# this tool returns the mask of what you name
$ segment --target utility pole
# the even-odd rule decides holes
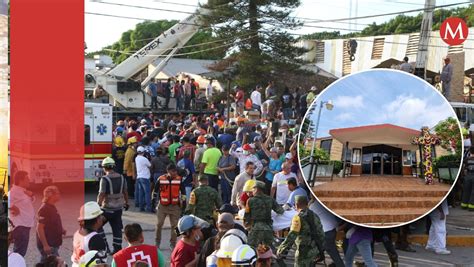
[[[432,29],[432,24],[434,9],[436,4],[436,0],[425,0],[424,10],[422,22],[420,32],[420,36],[417,53],[415,71],[415,75],[421,78],[426,80],[426,66],[430,36]]]

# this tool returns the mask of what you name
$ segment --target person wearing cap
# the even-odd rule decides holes
[[[208,223],[201,219],[192,215],[185,215],[178,221],[177,229],[179,233],[182,237],[178,242],[173,250],[171,254],[170,265],[171,267],[196,266],[198,259],[199,243],[203,237],[201,230],[201,228],[207,227]]]
[[[27,250],[29,241],[30,231],[35,222],[35,214],[33,204],[35,200],[34,193],[28,190],[30,183],[28,172],[22,171],[17,171],[14,176],[13,182],[14,184],[11,188],[8,194],[9,198],[9,208],[10,212],[9,217],[15,227],[12,233],[12,237],[14,241],[13,251],[25,257]]]
[[[248,180],[255,180],[254,174],[255,170],[255,166],[254,162],[250,161],[247,161],[245,167],[245,171],[236,176],[232,189],[231,201],[231,205],[232,205],[236,207],[240,201],[240,197],[243,191],[243,188],[245,184]]]
[[[275,197],[277,202],[279,205],[283,205],[287,202],[291,192],[288,188],[288,179],[291,178],[297,178],[295,174],[291,172],[291,165],[287,162],[286,162],[282,164],[282,171],[274,175],[271,191],[271,197]]]
[[[243,210],[246,206],[248,199],[252,197],[253,195],[253,187],[255,186],[256,182],[256,180],[252,180],[247,180],[244,185],[243,189],[243,193],[240,196],[239,207]]]
[[[127,140],[127,149],[125,152],[125,157],[123,161],[123,174],[125,175],[125,179],[127,179],[128,196],[132,198],[136,197],[135,196],[135,180],[137,179],[135,161],[135,157],[137,153],[138,141],[136,137],[132,137]],[[137,204],[135,200],[135,202],[135,207]]]
[[[217,230],[218,230],[217,234],[207,239],[204,243],[200,252],[198,261],[197,266],[200,267],[206,267],[206,261],[207,257],[211,255],[219,246],[223,236],[230,230],[234,228],[234,218],[232,214],[228,213],[223,213],[218,216],[217,222]]]
[[[216,141],[214,137],[211,136],[206,138],[206,144],[207,148],[204,152],[202,158],[200,168],[200,175],[206,175],[208,178],[208,182],[211,187],[218,191],[218,184],[219,180],[218,175],[218,164],[219,160],[222,155],[221,151],[215,147]]]
[[[159,177],[153,191],[153,195],[157,200],[158,204],[157,209],[157,222],[155,242],[157,247],[160,248],[162,228],[165,220],[169,215],[170,227],[171,225],[170,234],[170,247],[173,248],[176,244],[177,236],[174,230],[178,223],[179,218],[181,214],[182,197],[181,192],[181,184],[182,178],[178,174],[177,167],[172,163],[167,166],[167,174],[163,175]]]
[[[244,223],[247,228],[250,228],[248,238],[248,244],[253,247],[257,247],[261,243],[272,247],[273,241],[274,240],[273,235],[272,210],[279,214],[283,214],[284,212],[283,208],[271,197],[264,193],[265,187],[265,182],[257,181],[254,187],[253,195],[247,202],[246,209],[245,207]]]
[[[78,219],[80,227],[80,229],[75,232],[73,236],[73,249],[71,259],[73,267],[78,267],[80,260],[81,256],[92,250],[101,251],[105,252],[107,248],[107,245],[104,239],[97,231],[102,228],[105,219],[102,214],[103,212],[98,204],[94,200],[86,203],[81,207],[80,211],[80,215]]]
[[[308,209],[308,200],[306,196],[296,196],[296,207],[298,214],[293,217],[289,234],[277,249],[277,256],[285,255],[292,246],[296,243],[295,261],[293,266],[311,266],[315,264],[315,259],[320,258],[324,259],[325,235],[320,220],[315,213]]]
[[[154,267],[165,266],[165,260],[164,256],[159,249],[155,246],[144,244],[144,237],[142,227],[138,223],[127,224],[124,228],[124,233],[125,239],[129,246],[119,251],[113,255],[113,260],[111,264],[111,267],[129,266],[135,263],[141,259],[148,263],[150,267]]]
[[[268,138],[264,145],[261,146],[262,150],[269,159],[269,161],[266,169],[265,178],[266,189],[265,193],[270,194],[271,189],[274,176],[282,170],[282,163],[283,163],[278,156],[278,148],[274,147],[272,147],[269,151],[267,147],[269,138]]]
[[[256,146],[253,144],[245,144],[242,146],[243,152],[241,153],[237,152],[236,149],[236,144],[234,143],[231,148],[230,153],[239,160],[240,172],[241,173],[245,172],[246,170],[247,162],[251,162],[254,164],[255,168],[253,174],[253,175],[257,175],[261,174],[263,170],[263,166],[262,163],[257,157],[254,153],[255,151]]]
[[[445,56],[444,61],[444,65],[442,69],[441,76],[440,76],[442,83],[442,92],[445,97],[449,100],[450,94],[451,83],[453,72],[453,68],[451,63],[450,65],[450,58]]]
[[[59,189],[55,186],[48,186],[43,191],[43,197],[42,204],[37,213],[37,224],[36,231],[37,247],[41,256],[40,262],[43,263],[49,255],[59,256],[59,248],[62,244],[63,238],[67,231],[63,228],[61,217],[55,205],[60,199],[60,194]]]
[[[104,217],[106,218],[112,229],[113,235],[113,243],[114,253],[121,249],[122,239],[122,212],[124,208],[128,210],[128,193],[126,180],[121,174],[114,171],[115,163],[113,159],[107,156],[102,162],[102,167],[105,173],[105,175],[100,178],[99,193],[97,198],[97,202],[101,207],[104,212]],[[101,234],[105,235],[104,231],[100,231]]]
[[[231,199],[231,194],[232,186],[235,180],[236,174],[235,169],[236,171],[237,159],[230,154],[230,147],[225,144],[221,147],[222,155],[219,160],[218,165],[218,170],[220,178],[221,184],[221,189],[222,199],[224,203],[230,203]]]
[[[137,172],[137,176],[135,198],[135,204],[141,209],[139,211],[152,212],[151,203],[151,194],[150,196],[151,188],[150,180],[151,176],[151,164],[149,160],[145,156],[145,149],[142,145],[137,148],[137,156],[135,159],[135,163]]]
[[[214,213],[222,204],[221,198],[216,190],[208,185],[208,176],[202,174],[199,178],[199,186],[191,192],[188,205],[186,208],[185,214],[191,214],[203,219],[207,221],[212,224],[215,222]]]
[[[317,96],[317,93],[316,93],[318,90],[316,86],[312,86],[309,93],[308,94],[306,98],[307,107],[308,107],[312,104],[314,100]]]
[[[306,190],[299,186],[297,181],[296,178],[292,177],[287,179],[287,185],[290,192],[291,192],[288,199],[286,204],[284,204],[284,209],[288,209],[295,208],[295,203],[297,195],[298,196],[303,196],[308,198],[308,196]]]
[[[212,267],[216,266],[217,267],[228,267],[232,266],[232,260],[231,260],[233,252],[240,246],[244,244],[244,240],[240,237],[232,234],[233,235],[225,235],[221,238],[218,249],[213,253],[207,257],[206,262],[207,262],[206,266]]]

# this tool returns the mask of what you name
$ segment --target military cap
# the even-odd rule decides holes
[[[253,188],[256,188],[263,189],[263,191],[266,187],[265,183],[261,181],[256,181],[256,183]]]

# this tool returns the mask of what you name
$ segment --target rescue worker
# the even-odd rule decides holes
[[[191,214],[195,216],[205,220],[211,224],[211,225],[215,225],[216,218],[215,213],[216,210],[219,209],[222,204],[220,196],[216,190],[208,185],[208,177],[205,175],[201,175],[199,178],[199,186],[191,192],[188,206],[187,206],[185,214]]]
[[[126,150],[127,150],[123,137],[122,138],[123,128],[121,127],[117,127],[116,130],[116,136],[114,139],[114,145],[112,151],[112,157],[116,163],[116,172],[121,173],[123,173],[123,169]]]
[[[93,250],[105,252],[107,246],[102,236],[98,234],[98,230],[102,228],[104,219],[103,212],[97,202],[91,201],[86,203],[81,207],[80,211],[80,215],[78,219],[80,229],[74,233],[73,238],[73,250],[71,258],[72,264],[73,267],[79,266],[80,261],[81,257],[88,252]]]
[[[293,217],[289,233],[285,240],[279,245],[277,252],[277,256],[281,256],[288,252],[288,250],[292,247],[294,243],[296,244],[295,261],[294,266],[298,266],[302,267],[307,266],[315,266],[316,260],[319,256],[319,259],[324,259],[324,243],[325,235],[320,220],[315,213],[308,209],[308,200],[306,196],[296,196],[296,207],[298,214]]]
[[[277,204],[274,199],[264,193],[265,189],[265,183],[258,180],[253,188],[254,196],[247,201],[244,218],[244,223],[247,228],[250,228],[248,236],[248,244],[253,247],[257,247],[261,243],[272,247],[273,237],[273,231],[271,211],[272,210],[279,214],[283,214],[284,212],[283,208]]]
[[[158,267],[165,266],[165,260],[163,255],[160,250],[156,247],[151,245],[144,244],[144,239],[142,227],[138,223],[133,223],[125,226],[124,231],[124,235],[127,242],[129,246],[121,250],[114,255],[113,256],[112,267],[128,266],[140,260],[149,259],[148,263],[149,263],[151,267]]]
[[[240,246],[235,250],[234,251],[232,255],[232,265],[235,266],[255,266],[255,264],[257,260],[257,253],[251,246],[244,244]]]
[[[104,212],[104,216],[112,229],[113,235],[113,253],[115,253],[121,249],[122,239],[122,231],[123,227],[122,220],[122,215],[123,209],[128,210],[129,205],[128,200],[127,184],[125,179],[121,174],[114,171],[115,166],[115,162],[112,158],[108,157],[102,161],[102,167],[105,173],[104,177],[101,177],[97,201],[99,205]],[[107,240],[102,228],[99,232],[103,235],[104,239]]]
[[[130,137],[127,141],[127,149],[125,153],[123,169],[123,172],[126,177],[127,182],[128,194],[131,198],[134,198],[136,174],[135,163],[136,149],[138,145],[138,141],[136,137]],[[139,204],[136,201],[135,205]]]
[[[465,209],[469,209],[470,211],[474,211],[474,146],[471,146],[470,149],[468,157],[467,157],[465,165],[466,171],[464,178],[461,203],[461,208]]]
[[[177,235],[175,231],[181,214],[181,178],[178,174],[177,167],[173,164],[167,165],[167,174],[160,176],[158,179],[154,189],[154,195],[158,199],[157,214],[157,221],[156,236],[155,240],[157,249],[160,247],[161,239],[161,232],[165,220],[169,215],[170,227],[170,247],[172,251],[176,244],[177,239]]]

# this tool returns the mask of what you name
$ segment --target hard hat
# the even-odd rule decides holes
[[[127,143],[127,145],[133,144],[138,142],[137,138],[135,137],[137,136],[133,136],[133,137],[128,138]]]
[[[123,147],[124,145],[124,141],[122,137],[120,136],[118,136],[114,138],[114,145],[117,147]]]
[[[177,227],[180,234],[184,234],[185,232],[194,228],[195,227],[199,227],[204,228],[210,224],[207,222],[193,215],[185,215],[178,220],[178,225]]]
[[[102,214],[103,214],[103,212],[97,202],[93,201],[91,201],[86,203],[81,207],[80,211],[80,215],[78,219],[79,221],[86,220],[90,220],[96,218]]]
[[[111,157],[107,157],[105,158],[104,158],[101,165],[103,166],[101,167],[108,166],[115,166],[115,162]]]
[[[235,265],[241,266],[242,265],[246,266],[250,266],[254,264],[257,260],[257,254],[256,252],[251,246],[247,245],[242,245],[238,247],[237,247],[233,253],[232,254],[232,264]]]
[[[85,253],[85,254],[80,257],[79,264],[80,267],[86,267],[95,266],[99,264],[103,264],[107,262],[107,256],[106,252],[94,250],[92,250]]]
[[[243,188],[243,192],[250,192],[252,191],[254,186],[255,186],[256,182],[254,179],[249,179],[251,180],[246,181]]]
[[[146,150],[143,146],[139,146],[137,149],[137,152],[140,153],[144,153]]]
[[[233,235],[239,237],[245,245],[248,241],[247,236],[242,230],[236,229],[235,228],[227,231],[222,238],[227,237],[225,236]]]
[[[115,129],[117,133],[122,133],[124,130],[124,128],[120,126]]]
[[[197,139],[197,141],[195,141],[199,144],[204,144],[206,142],[206,138],[202,135],[200,135]]]
[[[243,244],[243,240],[239,237],[235,235],[229,235],[227,236],[222,238],[220,242],[220,247],[216,254],[218,258],[232,258],[232,254],[237,248]]]
[[[248,151],[252,149],[252,147],[248,144],[244,144],[242,148],[244,148],[242,149]]]
[[[119,126],[124,126],[125,124],[123,120],[118,120],[120,121],[117,121],[116,125]]]

